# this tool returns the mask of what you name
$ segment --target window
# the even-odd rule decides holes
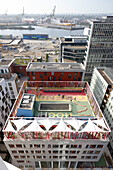
[[[93,154],[93,151],[88,151],[88,154]]]
[[[84,73],[80,72],[80,76],[82,76],[82,74]]]
[[[49,82],[51,79],[51,77],[48,77]]]
[[[20,157],[18,156],[14,156],[15,159],[18,159]]]
[[[28,77],[30,74],[30,72],[27,72]]]
[[[54,74],[54,72],[51,72],[52,77]]]
[[[55,154],[59,152],[56,150],[52,152],[55,153]]]
[[[86,159],[91,159],[91,156],[86,156]]]
[[[81,156],[81,159],[84,159],[85,157],[86,156]]]
[[[71,148],[77,148],[77,145],[71,145]]]
[[[92,159],[97,159],[97,156],[93,156]]]
[[[13,88],[11,87],[8,88],[11,90],[13,90]]]
[[[48,148],[51,148],[51,145],[48,145]]]
[[[76,73],[75,71],[74,76],[77,76],[77,72]]]
[[[16,147],[18,148],[22,148],[22,145],[21,144],[17,144]]]
[[[35,77],[33,77],[33,80],[35,80]]]
[[[61,72],[61,76],[63,76],[63,72]]]
[[[56,79],[56,77],[53,77],[54,82]]]
[[[22,67],[19,68],[22,69]]]
[[[59,82],[61,79],[61,77],[59,77]]]
[[[71,78],[71,74],[70,75],[69,73],[68,78]]]
[[[74,77],[74,81],[76,81],[76,77]]]
[[[83,154],[86,154],[87,152],[88,151],[83,151]]]
[[[88,145],[87,144],[85,148],[88,148],[90,146]]]
[[[79,145],[78,148],[82,148],[82,145]]]
[[[53,168],[58,168],[59,162],[53,162]]]
[[[24,153],[24,151],[22,150],[17,151],[20,153]]]
[[[12,144],[9,145],[10,148],[14,148],[15,146]]]
[[[58,148],[60,146],[58,145],[53,145],[53,148]]]
[[[33,77],[35,74],[35,72],[32,72]]]
[[[82,80],[80,79],[82,78],[78,77],[78,81]]]
[[[90,145],[90,148],[95,148],[97,146],[95,145]]]
[[[12,150],[13,155],[14,154],[18,152],[16,150]]]
[[[44,72],[44,76],[48,75],[47,74],[47,72]]]
[[[97,148],[102,148],[104,146],[102,145],[98,145]]]
[[[40,78],[43,78],[42,74],[40,74]]]
[[[97,150],[93,153],[95,154],[99,154],[101,152]]]

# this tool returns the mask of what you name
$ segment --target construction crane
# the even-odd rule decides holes
[[[5,12],[5,16],[7,16],[8,9],[6,9]]]
[[[55,13],[56,5],[55,5],[53,10],[51,14],[50,13],[50,18],[53,18]]]

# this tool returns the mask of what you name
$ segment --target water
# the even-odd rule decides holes
[[[71,30],[73,31],[68,30],[58,29],[52,28],[48,28],[44,27],[34,26],[35,30],[14,30],[10,29],[12,30],[8,29],[4,30],[0,30],[0,35],[7,35],[12,34],[14,36],[22,36],[22,34],[48,34],[50,38],[55,37],[62,37],[72,35],[82,35],[84,30]]]

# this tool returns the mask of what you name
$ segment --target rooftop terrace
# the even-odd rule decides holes
[[[19,59],[15,59],[14,64],[19,65],[26,65],[32,60],[30,59],[25,59],[27,58],[21,59],[17,58]]]
[[[4,133],[7,139],[37,139],[66,139],[101,139],[105,140],[108,136],[110,132],[109,126],[108,126],[96,101],[91,91],[87,82],[24,82],[16,101],[14,105],[7,121],[4,127]],[[31,95],[35,101],[31,106],[31,110],[30,115],[27,108],[20,110],[22,114],[18,115],[18,108],[20,108],[23,101],[29,100]],[[30,136],[27,132],[31,132]],[[65,131],[65,135],[61,134]],[[19,136],[15,134],[18,132]],[[28,104],[27,102],[23,104]],[[31,133],[36,133],[35,135]],[[60,131],[61,135],[59,136]],[[82,135],[79,134],[82,133]],[[26,137],[27,134],[27,138]]]

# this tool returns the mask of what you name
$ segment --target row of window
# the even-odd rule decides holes
[[[47,72],[45,72],[44,71],[44,76],[47,76]],[[51,75],[54,76],[54,72],[51,72]],[[43,76],[42,74],[40,74],[40,78],[44,77]],[[61,72],[61,76],[65,75],[63,74],[65,73]],[[35,72],[32,72],[33,77],[35,74]],[[77,74],[77,72],[75,72],[74,75],[75,77]],[[30,75],[30,72],[27,72],[27,75]],[[82,74],[84,73],[80,72],[80,76],[82,76]]]
[[[61,145],[56,144],[50,145],[51,144],[47,145],[47,146],[47,148],[57,148],[55,149],[60,148],[64,148],[62,147],[69,148],[82,148],[82,145],[77,145],[73,144],[69,145],[70,144],[67,145],[63,144],[65,145],[61,144]],[[23,144],[19,144],[13,145],[15,144],[9,144],[9,147],[12,148],[26,148],[26,145],[25,144],[21,145]],[[46,147],[46,145],[42,144],[43,145],[39,144],[33,144],[35,145],[31,144],[30,143],[30,148],[45,148]],[[86,145],[85,149],[86,148],[103,148],[103,145]],[[24,151],[23,152],[24,154]]]
[[[81,79],[81,77],[78,77],[78,80],[75,76],[73,80],[76,81],[80,81]],[[63,79],[60,77],[58,77],[58,80],[61,81]],[[32,79],[35,81],[35,77],[33,75]],[[51,81],[51,77],[48,77],[48,80]],[[56,77],[53,77],[53,80],[56,81]],[[71,78],[71,75],[69,75],[68,78]],[[44,79],[41,79],[41,81],[44,81]],[[29,76],[28,79],[29,81]]]

